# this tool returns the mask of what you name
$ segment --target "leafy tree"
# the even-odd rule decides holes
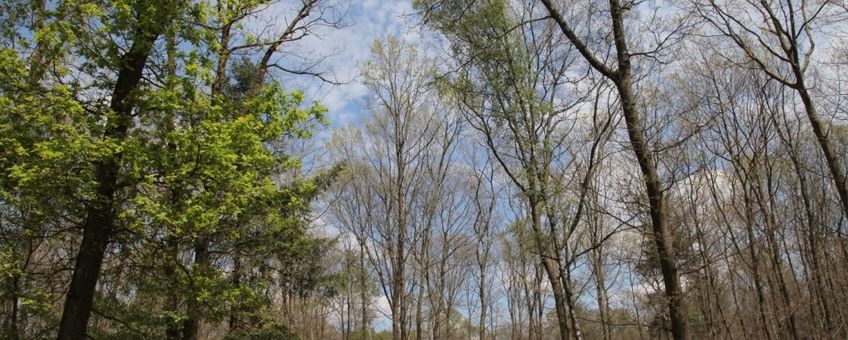
[[[2,19],[9,29],[8,42],[0,51],[2,66],[1,105],[0,202],[3,235],[1,247],[4,308],[11,309],[3,321],[4,333],[11,338],[53,336],[58,323],[58,338],[107,337],[197,337],[200,315],[211,324],[230,319],[230,330],[249,333],[285,329],[271,318],[271,286],[281,286],[301,297],[321,289],[332,295],[320,257],[333,243],[307,234],[311,201],[334,179],[337,168],[309,177],[287,175],[302,164],[284,150],[288,140],[308,138],[316,125],[324,123],[325,108],[318,103],[306,104],[302,91],[285,91],[277,81],[261,81],[268,66],[243,59],[232,65],[232,76],[212,73],[216,31],[204,23],[223,12],[204,3],[132,1],[120,2],[64,1],[52,5],[39,25],[29,25],[11,15]],[[252,2],[227,2],[226,7],[245,14],[260,4]],[[61,314],[50,304],[62,296],[68,282],[70,287]],[[29,9],[19,6],[15,9],[40,14],[44,4]],[[71,277],[64,271],[44,266],[73,267]],[[28,52],[44,56],[26,61]],[[216,81],[230,79],[216,91]]]

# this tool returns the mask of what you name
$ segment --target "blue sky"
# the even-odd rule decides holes
[[[319,154],[323,153],[325,143],[332,134],[334,129],[349,125],[361,126],[370,114],[365,108],[365,99],[369,93],[359,77],[360,65],[370,57],[370,50],[374,41],[392,35],[406,42],[416,44],[420,42],[421,36],[412,16],[413,11],[410,0],[329,0],[342,2],[347,11],[345,17],[345,27],[338,29],[326,28],[287,48],[297,53],[314,58],[326,57],[322,66],[331,72],[334,78],[346,82],[340,85],[329,85],[317,79],[302,76],[281,78],[286,88],[293,89],[303,89],[310,100],[317,100],[328,108],[329,126],[319,129],[313,139],[304,142],[306,149],[318,149]],[[271,7],[268,13],[278,26],[286,20],[285,16],[290,16],[296,11],[295,6],[299,5],[300,0],[283,0]],[[373,304],[378,313],[374,326],[379,330],[391,329],[391,324],[387,299],[380,295]],[[304,162],[309,163],[311,157],[305,157]],[[322,226],[331,230],[336,229],[330,226]],[[318,160],[316,165],[320,167],[322,162]]]
[[[358,78],[360,64],[369,58],[371,45],[375,39],[383,39],[390,34],[410,43],[416,43],[421,39],[418,29],[414,27],[414,18],[410,17],[413,12],[411,1],[405,0],[335,0],[342,3],[341,7],[347,8],[345,19],[346,26],[340,29],[323,28],[319,32],[290,47],[296,49],[299,53],[317,58],[327,56],[322,66],[331,71],[336,78],[347,83],[334,86],[322,83],[316,79],[301,77],[292,80],[291,87],[304,89],[309,98],[320,102],[329,108],[328,116],[331,126],[322,133],[327,135],[330,129],[351,124],[358,125],[366,113],[363,104],[367,91]],[[292,16],[292,6],[297,4],[299,0],[284,0],[269,11],[269,15],[281,15]]]

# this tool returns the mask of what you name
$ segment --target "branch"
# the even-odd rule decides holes
[[[547,9],[551,17],[558,25],[563,33],[586,60],[593,68],[608,78],[615,78],[618,72],[610,69],[591,52],[586,45],[575,33],[567,23],[557,9],[552,4],[551,0],[541,0]]]

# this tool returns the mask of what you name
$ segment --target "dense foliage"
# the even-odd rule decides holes
[[[99,271],[87,335],[96,338],[165,338],[197,331],[191,320],[224,325],[233,334],[289,334],[278,318],[271,317],[278,294],[302,298],[317,294],[333,294],[331,278],[324,271],[320,254],[331,246],[330,240],[317,238],[306,231],[311,203],[333,178],[336,169],[310,177],[299,176],[300,160],[285,149],[288,142],[309,137],[313,129],[323,123],[326,110],[318,103],[307,104],[301,91],[285,90],[278,81],[260,81],[259,69],[268,67],[245,57],[216,71],[214,66],[231,46],[221,46],[219,26],[258,6],[259,2],[205,3],[133,1],[111,2],[66,1],[55,3],[11,3],[4,22],[5,42],[1,53],[0,92],[2,142],[0,195],[2,230],[3,338],[54,338],[62,299],[73,272]],[[87,221],[97,205],[107,205],[112,226],[98,231],[108,237],[101,268],[74,266],[76,254],[86,252]],[[146,49],[138,83],[129,85],[123,77],[136,51]],[[105,171],[114,171],[113,191],[104,195]],[[124,86],[128,92],[122,103],[114,102]]]

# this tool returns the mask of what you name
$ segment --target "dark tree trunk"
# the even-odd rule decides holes
[[[817,142],[825,157],[826,162],[834,182],[836,190],[840,199],[841,206],[846,217],[848,217],[848,182],[841,162],[833,148],[827,135],[828,133],[825,126],[820,119],[812,98],[805,82],[805,78],[797,53],[797,47],[790,56],[793,72],[796,78],[795,89],[800,97]]]
[[[179,244],[175,237],[171,237],[167,240],[168,252],[168,256],[170,261],[165,268],[166,277],[171,280],[172,290],[173,290],[170,294],[167,308],[173,312],[177,312],[179,307],[179,297],[177,290],[179,287],[179,280],[176,275],[177,275]],[[176,340],[180,338],[180,334],[179,323],[171,319],[166,328],[166,339],[171,340]]]
[[[617,65],[613,71],[592,53],[571,28],[550,0],[541,0],[551,17],[558,25],[563,33],[589,64],[593,68],[612,81],[617,88],[631,146],[640,168],[648,199],[654,242],[659,261],[671,323],[672,336],[677,340],[688,339],[687,320],[684,312],[683,297],[673,244],[671,231],[666,223],[664,208],[664,195],[657,169],[646,141],[643,124],[636,103],[637,99],[633,91],[631,62],[626,40],[626,33],[624,29],[624,9],[618,0],[609,0],[612,29],[612,36],[614,40]]]
[[[197,300],[197,286],[193,290],[194,294],[189,298],[188,305],[188,318],[184,321],[183,332],[183,340],[195,340],[199,339],[201,315],[200,314],[200,306]],[[195,256],[193,273],[195,276],[207,274],[210,261],[209,252],[209,240],[205,238],[196,239],[194,250]]]
[[[680,340],[688,338],[687,329],[687,321],[684,311],[682,292],[671,231],[668,226],[664,210],[664,196],[656,166],[652,157],[645,138],[643,123],[636,105],[636,99],[633,93],[633,88],[629,53],[626,46],[622,10],[618,1],[610,0],[612,20],[618,61],[618,67],[614,81],[620,97],[629,139],[641,171],[649,202],[649,206],[654,242],[660,265],[671,323],[671,329],[674,339]]]
[[[115,228],[116,210],[115,194],[118,190],[118,173],[121,166],[122,154],[118,153],[95,164],[95,178],[97,185],[97,196],[89,204],[83,226],[83,235],[66,299],[58,333],[58,339],[76,340],[85,338],[88,321],[90,317],[97,282],[107,247]],[[143,69],[154,43],[168,22],[163,18],[159,24],[137,29],[131,48],[121,57],[117,80],[111,98],[110,108],[116,116],[108,121],[104,137],[120,142],[124,140],[132,123],[131,111],[133,106],[130,95],[137,88],[142,76]]]

